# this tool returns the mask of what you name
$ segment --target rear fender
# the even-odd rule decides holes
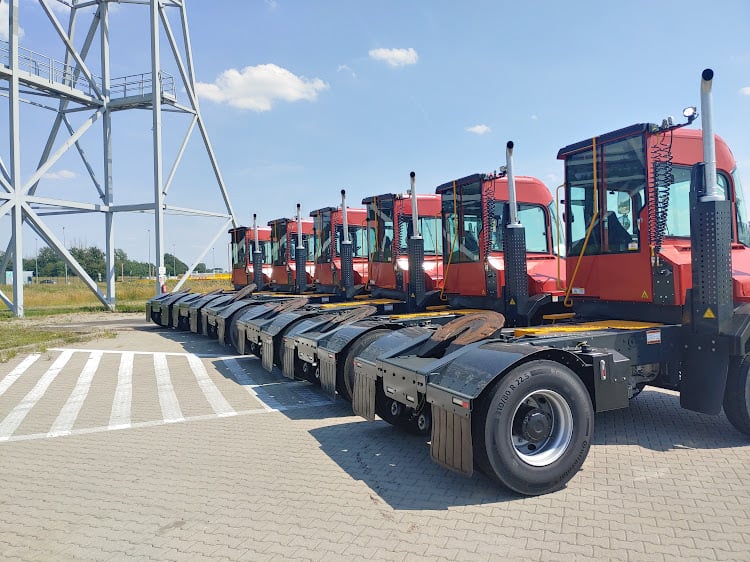
[[[431,333],[422,328],[414,327],[407,327],[388,334],[377,340],[364,349],[354,362],[354,390],[353,410],[355,414],[371,421],[375,419],[377,390],[379,375],[377,365],[377,360],[384,357],[391,357],[397,355],[404,350],[419,345],[429,338]]]
[[[317,354],[319,365],[321,387],[331,395],[335,392],[339,369],[346,360],[346,354],[355,341],[369,332],[378,328],[397,329],[403,327],[397,324],[362,321],[343,325],[339,328],[331,332],[331,337],[320,343]]]
[[[562,350],[488,340],[465,346],[473,348],[457,355],[456,359],[430,377],[426,390],[426,399],[431,405],[433,422],[432,426],[431,457],[435,462],[449,469],[468,476],[473,473],[473,446],[471,413],[477,401],[482,399],[495,383],[518,365],[537,359],[549,359],[565,365],[581,376],[584,372],[585,366],[581,360],[573,354]]]
[[[466,346],[474,348],[457,355],[455,360],[445,365],[441,372],[434,374],[427,385],[427,399],[432,403],[434,398],[436,403],[440,404],[440,396],[446,394],[459,396],[466,400],[475,400],[489,387],[508,372],[521,363],[536,359],[548,359],[562,363],[580,374],[580,370],[583,366],[582,361],[573,354],[563,350],[520,344],[512,344],[494,340],[485,340]]]

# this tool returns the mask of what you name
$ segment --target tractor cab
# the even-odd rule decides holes
[[[638,124],[567,146],[559,151],[558,158],[565,162],[565,212],[569,301],[580,315],[679,323],[685,321],[688,292],[692,285],[691,218],[690,182],[692,165],[703,160],[701,131],[682,128],[666,123],[660,125]],[[717,136],[715,140],[717,186],[721,197],[731,202],[731,252],[734,302],[750,302],[750,241],[744,202],[734,159],[726,143]]]
[[[389,194],[363,198],[362,203],[366,205],[369,255],[369,279],[372,296],[405,299],[409,278],[408,242],[413,233],[412,208],[412,200],[408,194]],[[424,259],[423,266],[426,292],[441,289],[443,276],[442,257],[442,243],[440,217],[440,197],[430,194],[417,194],[418,226],[424,244]]]
[[[295,251],[298,241],[298,225],[296,219],[281,218],[267,222],[270,229],[270,253],[271,269],[269,282],[272,289],[294,292],[296,277]],[[306,277],[306,284],[312,283],[314,271],[314,248],[313,221],[309,219],[301,220],[302,228],[302,244],[305,249],[306,259],[305,273]]]
[[[334,292],[341,287],[343,281],[342,270],[342,245],[344,238],[343,213],[341,207],[327,207],[311,211],[310,215],[313,221],[314,244],[315,250],[314,261],[315,265],[314,278],[318,291],[327,292]],[[368,280],[368,266],[366,216],[366,210],[362,208],[347,208],[347,225],[349,233],[349,240],[352,245],[353,283],[358,286],[366,285]]]
[[[253,262],[253,254],[255,250],[254,232],[252,228],[242,226],[228,230],[231,238],[230,247],[232,262],[232,281],[234,288],[238,290],[248,285],[254,279]],[[269,282],[271,271],[271,247],[270,238],[271,228],[266,226],[258,228],[259,251],[260,249],[264,285]]]
[[[436,192],[441,198],[443,229],[443,256],[445,276],[444,293],[452,306],[492,309],[508,314],[508,304],[514,305],[510,296],[506,295],[506,233],[510,215],[508,179],[505,174],[476,174],[437,186]],[[536,301],[546,295],[532,310],[532,316],[541,312],[546,305],[557,304],[558,297],[563,295],[565,268],[563,259],[555,253],[559,245],[553,197],[544,183],[533,177],[515,176],[518,220],[525,230],[526,268],[528,283],[528,294]],[[531,319],[526,320],[507,318],[512,322],[526,323]]]

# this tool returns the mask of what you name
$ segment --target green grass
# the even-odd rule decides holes
[[[59,345],[90,340],[94,337],[114,337],[114,333],[107,331],[97,331],[83,332],[60,328],[48,328],[36,325],[25,325],[22,320],[10,319],[8,320],[0,320],[0,363],[5,362],[21,352],[33,352],[44,351],[49,345]]]
[[[35,317],[81,312],[99,312],[107,310],[89,288],[77,279],[73,279],[67,286],[64,279],[58,279],[55,284],[34,284],[24,286],[24,316]],[[140,312],[145,311],[146,302],[155,296],[154,280],[138,280],[117,282],[115,286],[116,312]],[[218,288],[227,290],[232,288],[231,281],[224,279],[200,279],[188,281],[182,288],[190,288],[192,292],[209,292]],[[12,286],[0,284],[0,289],[8,296],[12,295]],[[0,313],[0,319],[13,317],[9,309],[2,309]],[[177,280],[167,280],[167,291],[171,290],[176,284]],[[98,284],[103,293],[105,289],[104,284]]]

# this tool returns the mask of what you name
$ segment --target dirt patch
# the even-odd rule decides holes
[[[16,322],[22,327],[45,329],[46,328],[56,329],[65,328],[82,332],[104,330],[128,330],[138,328],[148,324],[145,318],[145,312],[133,313],[111,312],[82,312],[40,317],[14,319],[10,321]]]

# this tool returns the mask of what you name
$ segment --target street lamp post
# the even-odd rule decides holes
[[[177,276],[176,269],[175,244],[173,244],[173,274],[175,277]]]
[[[216,273],[215,268],[216,270],[215,261],[215,247],[213,247],[212,250],[213,257],[212,262],[213,263],[212,270],[214,274]]]
[[[38,238],[35,237],[35,248],[36,252],[35,261],[35,275],[37,285],[39,283],[38,274]]]
[[[151,250],[150,243],[150,229],[147,229],[148,235],[148,276],[150,279],[151,275],[151,255],[150,248]]]

